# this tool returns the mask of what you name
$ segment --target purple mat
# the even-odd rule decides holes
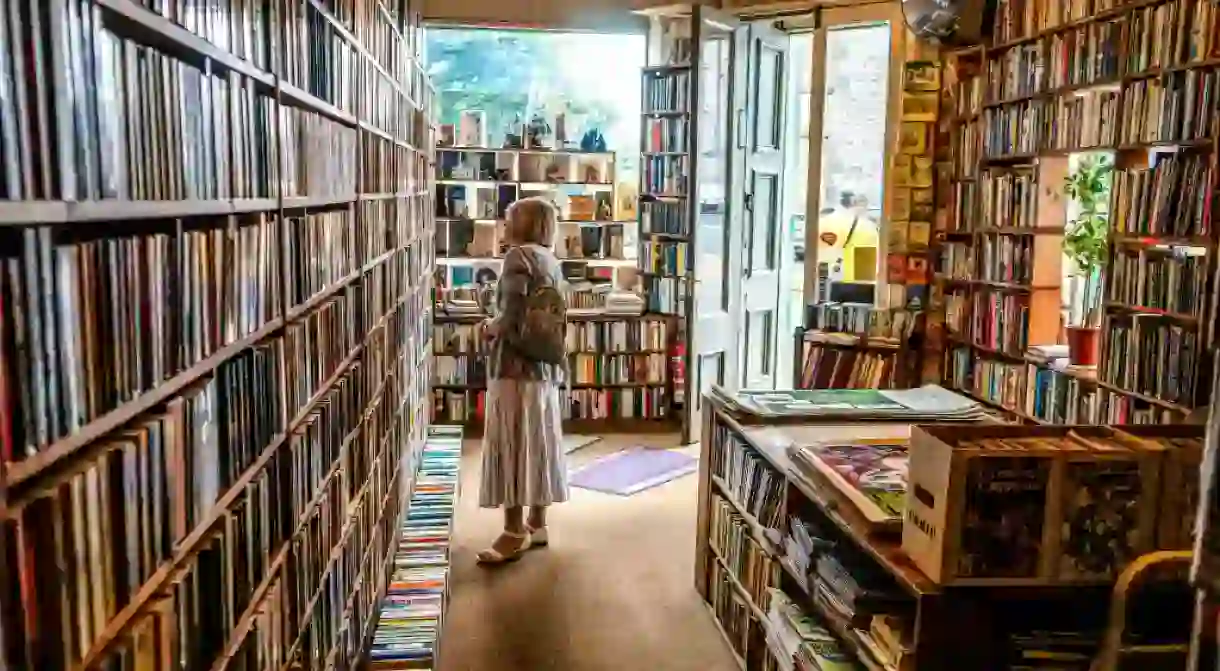
[[[621,496],[629,496],[694,472],[698,465],[697,459],[680,452],[670,450],[635,447],[597,459],[571,472],[569,482],[573,486]]]

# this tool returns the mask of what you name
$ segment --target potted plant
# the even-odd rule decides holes
[[[1109,156],[1104,154],[1090,154],[1081,158],[1075,170],[1065,178],[1064,192],[1077,206],[1076,216],[1069,221],[1064,240],[1064,250],[1083,286],[1081,292],[1074,292],[1073,300],[1080,299],[1071,312],[1074,316],[1067,328],[1070,361],[1076,365],[1096,365],[1101,311],[1101,271],[1106,259],[1108,228],[1108,203],[1113,165]]]

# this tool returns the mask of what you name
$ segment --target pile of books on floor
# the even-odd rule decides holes
[[[400,528],[393,569],[369,655],[372,669],[387,670],[429,668],[434,665],[446,601],[450,543],[455,502],[457,494],[462,430],[452,427],[432,427],[424,447],[409,508]]]
[[[983,420],[986,416],[982,406],[973,400],[937,385],[926,385],[916,389],[893,390],[849,389],[806,390],[741,390],[734,394],[715,384],[709,393],[721,399],[732,410],[763,417],[807,417],[815,419],[850,419],[858,421],[879,420],[902,420],[912,422],[973,422]]]

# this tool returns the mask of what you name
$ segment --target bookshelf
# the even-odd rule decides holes
[[[943,288],[947,342],[945,380],[1022,420],[1141,423],[1183,422],[1205,402],[1215,315],[1215,236],[1209,204],[1214,191],[1215,110],[1212,87],[1220,67],[1215,7],[1206,2],[1138,0],[1126,3],[1008,2],[998,8],[992,45],[947,54],[958,76],[946,78],[946,95],[955,112],[948,122],[953,140],[942,207],[944,243],[936,281]],[[1068,155],[1094,151],[1113,152],[1115,167],[1109,205],[1110,225],[1102,287],[1100,364],[1094,369],[1054,367],[1025,348],[1059,342],[1056,257],[1067,218],[1060,198]],[[1023,275],[1019,282],[987,271],[995,259],[1030,262],[1004,265]],[[1017,305],[1028,320],[994,320],[992,314],[1010,315]]]
[[[728,202],[730,165],[736,155],[729,136],[731,97],[727,83],[733,78],[733,65],[740,56],[736,18],[697,3],[661,6],[636,12],[649,20],[646,67],[641,70],[641,131],[642,143],[639,199],[640,276],[647,312],[672,317],[679,342],[686,345],[673,356],[674,408],[681,415],[683,442],[698,441],[698,394],[706,368],[707,383],[722,381],[733,359],[730,329],[735,328],[728,316],[728,290],[717,281],[696,281],[696,264],[708,265],[700,274],[718,278],[728,272],[727,267],[716,270],[709,266],[722,263],[721,254],[706,255],[706,262],[698,259],[698,235],[723,236],[729,225]]]
[[[0,485],[3,666],[15,668],[109,668],[132,663],[148,669],[188,668],[350,668],[365,654],[369,583],[383,577],[408,478],[399,465],[420,451],[428,418],[430,284],[433,259],[433,89],[421,69],[419,15],[405,4],[278,0],[205,15],[182,2],[60,1],[14,4],[1,21],[0,61],[20,75],[5,80],[0,112],[4,157],[0,180]],[[43,36],[38,26],[65,27]]]
[[[639,431],[671,431],[669,400],[673,384],[669,375],[669,351],[673,336],[670,320],[664,317],[603,314],[599,315],[568,314],[567,341],[571,379],[562,392],[563,417],[566,429],[629,429]],[[482,422],[486,390],[486,350],[481,334],[483,317],[479,315],[438,315],[434,316],[433,335],[434,372],[433,385],[433,417],[439,422],[478,425]]]

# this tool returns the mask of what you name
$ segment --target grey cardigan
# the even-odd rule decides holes
[[[500,279],[497,284],[495,300],[496,314],[495,320],[499,335],[492,344],[488,372],[489,379],[521,379],[560,382],[565,378],[562,367],[534,360],[523,355],[512,346],[509,334],[520,328],[526,309],[526,298],[530,292],[541,286],[555,286],[562,292],[564,285],[560,263],[552,251],[539,245],[530,244],[511,248],[506,254]]]

